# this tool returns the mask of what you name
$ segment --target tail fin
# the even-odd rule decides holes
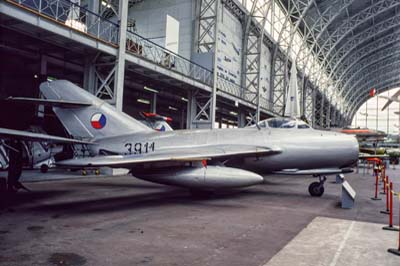
[[[46,99],[62,101],[90,103],[90,106],[80,107],[79,108],[53,107],[53,110],[69,134],[73,137],[79,139],[96,139],[120,135],[147,131],[151,132],[152,130],[133,118],[121,112],[119,112],[112,106],[79,87],[68,81],[64,80],[55,80],[57,81],[45,82],[40,85],[40,90]]]

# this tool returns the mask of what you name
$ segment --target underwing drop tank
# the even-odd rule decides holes
[[[214,189],[223,188],[233,188],[250,186],[262,183],[263,181],[263,177],[255,173],[245,170],[230,167],[226,167],[209,165],[205,167],[186,167],[151,169],[149,171],[141,170],[132,170],[132,175],[140,179],[156,183],[198,189],[205,189],[210,188]]]

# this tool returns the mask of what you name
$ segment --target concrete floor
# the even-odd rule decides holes
[[[361,222],[321,217],[317,217],[276,255],[264,266],[272,266],[293,265],[316,266],[379,265],[392,266],[398,266],[400,262],[400,257],[392,255],[386,252],[388,244],[392,247],[397,247],[398,232],[390,231],[382,232],[383,225],[373,223]]]
[[[3,203],[0,209],[0,265],[207,265],[264,265],[281,250],[317,217],[327,217],[373,223],[386,224],[389,217],[378,212],[384,209],[385,201],[371,201],[374,179],[371,175],[351,174],[346,177],[357,193],[356,207],[349,210],[341,209],[339,205],[341,186],[332,183],[334,176],[327,180],[324,197],[312,198],[308,195],[307,188],[314,178],[276,176],[268,177],[264,185],[221,193],[206,199],[191,198],[187,190],[148,183],[128,176],[118,177],[96,177],[54,181],[43,181],[25,184],[34,192],[20,192],[13,202]],[[381,244],[380,256],[395,256],[386,252],[386,248],[393,248],[394,239]],[[387,237],[391,232],[375,230],[373,234],[375,238]],[[310,256],[324,256],[324,248],[308,251]],[[366,243],[364,249],[376,251],[373,243]],[[395,189],[400,190],[400,179],[396,176]],[[383,265],[378,261],[370,260],[370,265]],[[320,224],[322,231],[332,223]],[[314,237],[319,238],[319,230],[313,230]],[[390,177],[396,175],[389,170]],[[351,240],[346,247],[351,248]],[[395,210],[399,207],[396,201]],[[398,221],[398,216],[393,220]]]

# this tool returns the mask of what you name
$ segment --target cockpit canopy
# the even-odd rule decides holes
[[[291,118],[268,118],[270,119],[263,120],[258,123],[259,128],[292,128],[305,129],[309,129],[311,128],[308,124],[303,121],[299,119]]]

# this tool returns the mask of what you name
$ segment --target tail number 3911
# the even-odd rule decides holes
[[[127,143],[124,145],[128,152],[126,153],[129,154],[140,154],[144,153],[153,152],[155,148],[155,143],[153,142],[147,142],[143,143],[139,142],[137,143],[131,144],[133,143]]]

